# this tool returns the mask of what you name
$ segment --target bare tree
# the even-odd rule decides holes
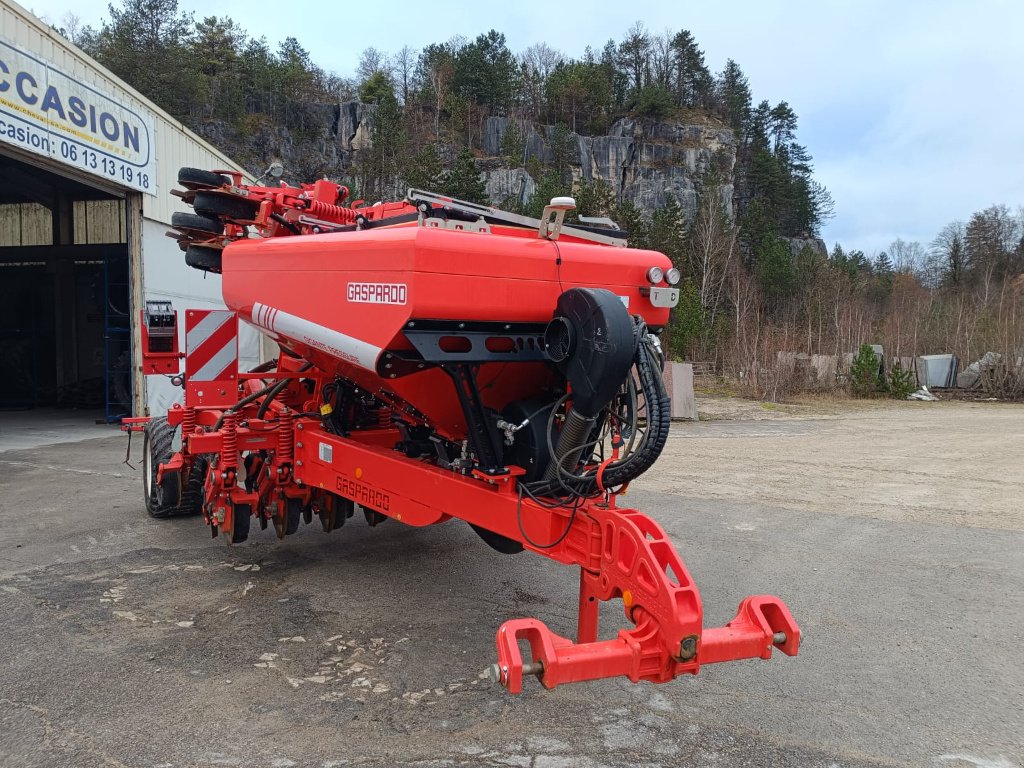
[[[919,276],[924,285],[934,288],[945,282],[955,286],[963,281],[966,268],[966,229],[963,221],[955,221],[945,225],[932,242],[925,268]]]
[[[722,304],[727,279],[736,254],[736,230],[729,218],[719,194],[717,184],[705,186],[705,192],[700,195],[697,213],[692,226],[689,251],[690,273],[694,278],[702,307],[704,308],[707,328],[713,329]]]
[[[405,44],[392,58],[393,78],[399,87],[403,104],[408,104],[417,60],[418,52]]]
[[[651,36],[650,46],[651,60],[651,77],[654,82],[668,89],[672,87],[672,75],[674,67],[675,52],[672,43],[674,35],[667,29],[660,34]]]
[[[361,84],[378,72],[384,72],[390,75],[390,69],[387,54],[373,47],[367,47],[361,54],[359,63],[356,71],[357,79]]]
[[[915,241],[907,242],[898,238],[889,245],[888,254],[894,272],[900,274],[910,274],[919,269],[925,258],[925,251],[919,242]]]
[[[523,95],[526,108],[530,117],[537,118],[542,114],[546,103],[545,90],[548,81],[558,65],[565,61],[563,54],[544,43],[539,43],[531,46],[520,54],[519,61],[523,76]]]

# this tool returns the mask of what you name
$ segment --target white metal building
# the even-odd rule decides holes
[[[0,370],[0,408],[67,407],[102,410],[107,421],[131,414],[159,413],[182,395],[165,377],[143,377],[139,370],[140,353],[139,314],[146,300],[170,300],[179,311],[179,334],[184,324],[181,309],[221,307],[220,277],[188,268],[175,240],[166,236],[173,211],[188,209],[172,194],[179,167],[238,169],[235,163],[60,36],[43,22],[9,0],[0,0]],[[254,364],[258,357],[257,335],[245,327],[240,338],[240,365]]]

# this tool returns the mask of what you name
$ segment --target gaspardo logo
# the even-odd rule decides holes
[[[404,305],[407,301],[407,284],[379,283],[349,283],[347,287],[347,298],[348,302],[363,303],[386,304]]]

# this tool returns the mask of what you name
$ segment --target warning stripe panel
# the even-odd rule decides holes
[[[237,335],[237,327],[235,323],[229,322],[218,327],[195,348],[186,350],[186,366],[189,371],[197,371],[205,366],[226,344],[235,342]]]
[[[193,310],[188,313],[186,320],[186,378],[191,381],[210,381],[234,378],[237,373],[237,319],[235,313],[228,310]]]

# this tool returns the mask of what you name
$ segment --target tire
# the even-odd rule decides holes
[[[206,475],[209,464],[208,459],[204,456],[195,456],[188,482],[184,484],[178,509],[177,516],[193,516],[201,513],[204,501],[204,490]]]
[[[188,266],[207,272],[220,273],[222,269],[222,250],[203,246],[193,245],[189,245],[185,253],[185,261]]]
[[[285,535],[291,535],[297,532],[302,518],[302,505],[300,500],[296,499],[286,499],[286,520]]]
[[[193,203],[193,207],[197,213],[207,217],[222,217],[228,219],[251,221],[259,210],[259,204],[246,198],[224,193],[200,191],[196,193]]]
[[[223,234],[224,224],[219,219],[207,217],[196,214],[175,211],[172,215],[171,225],[176,229],[190,235],[194,233],[199,236]]]
[[[165,473],[162,484],[156,483],[159,464],[168,462],[173,455],[172,442],[176,427],[169,426],[166,417],[154,418],[146,424],[144,431],[143,460],[143,490],[146,509],[150,516],[158,519],[195,514],[201,509],[202,495],[202,481],[205,477],[205,459],[197,459],[187,483],[182,483],[180,472]]]
[[[218,188],[231,183],[230,179],[223,175],[200,169],[185,167],[181,167],[178,173],[178,183],[190,190]]]
[[[247,540],[249,534],[252,515],[252,509],[250,504],[236,504],[232,511],[232,530],[229,532],[225,532],[228,545],[239,544]]]

